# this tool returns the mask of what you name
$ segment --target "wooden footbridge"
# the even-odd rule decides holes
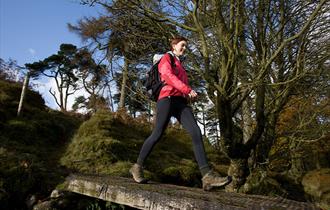
[[[222,191],[210,192],[206,192],[201,189],[165,184],[156,183],[142,184],[137,184],[131,179],[119,177],[104,176],[86,175],[73,174],[67,177],[65,188],[69,191],[104,200],[133,207],[139,209],[162,210],[168,209],[203,210],[241,210],[245,209],[254,210],[300,210],[319,209],[308,203],[299,202],[286,199],[279,197],[273,197],[254,195],[250,195],[235,193],[230,193]]]

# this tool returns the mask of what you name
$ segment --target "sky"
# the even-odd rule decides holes
[[[0,0],[0,57],[6,61],[10,58],[17,61],[20,66],[24,66],[25,63],[30,63],[41,60],[51,55],[56,53],[59,49],[60,44],[65,43],[73,44],[79,47],[85,45],[75,33],[69,32],[67,23],[76,24],[78,20],[84,17],[97,17],[102,9],[79,4],[79,0]],[[50,81],[42,81],[43,84],[40,84],[38,90],[46,100],[46,104],[52,108],[56,108],[55,102],[48,92],[49,87],[55,85]]]

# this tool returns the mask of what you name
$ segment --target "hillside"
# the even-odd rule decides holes
[[[21,89],[21,84],[0,80],[0,205],[6,209],[26,209],[29,202],[34,204],[40,201],[49,200],[50,193],[61,184],[69,173],[76,172],[87,174],[130,177],[128,170],[136,160],[140,149],[145,139],[151,133],[152,125],[144,117],[133,118],[123,113],[113,113],[107,110],[100,110],[88,119],[83,120],[84,116],[80,116],[70,113],[63,113],[47,108],[39,93],[29,90],[23,108],[22,117],[16,117],[16,111]],[[329,186],[321,183],[329,183],[329,144],[327,144],[329,137],[325,137],[316,142],[310,143],[300,142],[292,153],[289,137],[278,139],[269,156],[270,165],[265,171],[252,171],[244,187],[245,193],[273,196],[279,196],[300,201],[309,201],[320,203],[324,206],[328,206]],[[201,176],[194,158],[191,139],[179,125],[175,124],[169,126],[162,139],[155,147],[146,162],[146,176],[154,181],[199,188],[201,184]],[[212,166],[223,175],[227,174],[229,162],[221,153],[210,146],[205,139],[205,145],[208,157]],[[86,198],[71,196],[66,198],[66,207],[54,207],[54,209],[69,209],[68,205],[76,206]],[[88,206],[100,205],[109,207],[95,209],[113,209],[113,204],[109,205],[89,198],[88,202],[79,205],[79,209],[84,209]],[[61,202],[55,201],[56,205]]]
[[[51,110],[46,107],[41,96],[36,92],[28,90],[21,117],[16,117],[16,112],[19,100],[21,89],[21,84],[0,80],[0,184],[0,201],[2,209],[26,209],[25,201],[35,194],[37,200],[42,199],[51,192],[54,188],[66,175],[57,165],[58,160],[64,147],[65,143],[70,137],[81,122],[80,118],[66,115],[57,111]]]
[[[84,173],[103,174],[130,177],[128,170],[136,160],[140,149],[144,141],[151,132],[151,125],[141,119],[135,119],[125,115],[120,115],[103,110],[98,112],[90,119],[83,123],[74,137],[61,161],[63,165],[71,169]],[[157,144],[147,160],[145,165],[146,169],[146,175],[153,180],[165,183],[169,183],[188,186],[200,186],[200,175],[197,164],[194,160],[194,155],[192,149],[192,143],[190,137],[185,131],[176,126],[169,126],[164,135],[161,141]],[[218,156],[215,154],[211,154],[211,149],[209,145],[206,145],[210,153],[210,157]],[[226,173],[225,165],[222,173]],[[229,163],[224,158],[224,163]]]
[[[136,159],[140,148],[144,140],[151,132],[151,124],[142,119],[133,119],[125,115],[120,115],[104,110],[98,112],[88,120],[83,123],[82,117],[76,116],[70,113],[64,114],[46,107],[44,101],[39,93],[28,90],[21,117],[15,117],[21,91],[21,84],[7,81],[0,80],[0,158],[1,162],[0,169],[0,204],[5,209],[26,209],[28,201],[35,203],[46,199],[57,185],[63,182],[64,178],[72,171],[77,171],[88,173],[108,174],[129,177],[128,170],[131,165]],[[147,162],[147,175],[156,181],[196,187],[200,187],[200,175],[193,157],[191,141],[187,134],[177,127],[173,126],[167,130],[162,142],[157,145]],[[219,157],[216,153],[210,153],[210,157]],[[222,172],[226,173],[226,166]]]

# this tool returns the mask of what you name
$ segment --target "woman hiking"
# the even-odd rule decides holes
[[[179,121],[188,132],[192,138],[194,154],[198,164],[202,177],[203,190],[210,190],[215,187],[220,187],[230,183],[230,177],[221,177],[210,168],[206,156],[200,129],[195,119],[191,108],[188,104],[188,99],[193,99],[197,97],[197,93],[188,84],[188,78],[185,70],[180,61],[179,57],[183,55],[187,46],[187,39],[183,37],[175,37],[170,41],[171,50],[162,57],[159,63],[158,67],[161,79],[166,85],[161,90],[157,101],[156,112],[156,119],[155,126],[150,136],[145,141],[140,151],[137,161],[130,170],[134,180],[138,183],[145,183],[148,181],[143,174],[143,164],[155,145],[160,139],[169,122],[170,118],[173,116]],[[174,58],[174,65],[171,64],[172,55]]]

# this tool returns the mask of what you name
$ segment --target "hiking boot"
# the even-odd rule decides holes
[[[212,170],[211,170],[203,176],[202,181],[203,186],[203,190],[208,191],[210,191],[212,188],[225,186],[231,182],[231,177],[227,176],[228,177],[221,177],[219,174]]]
[[[131,167],[131,169],[129,171],[132,175],[135,182],[140,183],[147,183],[148,181],[145,177],[144,179],[143,167],[136,163]]]

